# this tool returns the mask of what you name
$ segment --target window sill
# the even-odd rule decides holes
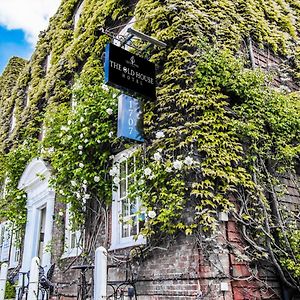
[[[12,269],[17,267],[19,263],[17,262],[13,262],[15,263],[10,263],[8,269]]]
[[[73,249],[72,249],[68,251],[66,251],[62,254],[61,259],[63,259],[79,256],[81,254],[82,250],[82,249],[75,248]]]
[[[127,241],[122,243],[122,242],[117,243],[113,243],[108,250],[109,251],[111,251],[126,248],[142,245],[146,244],[146,238],[141,236],[136,240],[132,239],[131,241]]]

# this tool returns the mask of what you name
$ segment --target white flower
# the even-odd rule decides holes
[[[63,211],[59,211],[58,215],[62,217],[63,215],[64,217],[64,212]]]
[[[115,159],[114,158],[114,155],[110,155],[109,158],[111,160]]]
[[[113,110],[110,108],[109,107],[106,111],[108,115],[112,115],[113,114]]]
[[[159,139],[165,137],[165,135],[163,131],[158,131],[156,134],[156,139]]]
[[[84,143],[88,143],[88,141],[90,140],[86,139],[85,138]]]
[[[115,185],[118,185],[120,183],[120,179],[118,177],[114,177],[113,181]]]
[[[79,167],[82,168],[84,167],[84,164],[83,163],[79,163]]]
[[[163,150],[162,148],[159,148],[157,151],[161,153]]]
[[[123,219],[124,224],[125,223],[130,221],[131,219],[131,217],[129,216],[125,216]]]
[[[76,181],[72,180],[71,179],[71,184],[74,188],[76,185]]]
[[[149,168],[147,168],[144,170],[144,174],[147,176],[150,176],[152,172],[153,171]]]
[[[145,206],[141,206],[143,207],[140,207],[140,212],[142,213],[146,213],[147,209]]]
[[[87,184],[87,180],[86,179],[82,181],[84,182],[82,183]]]
[[[68,125],[71,125],[72,121],[70,120],[68,120]]]
[[[82,155],[84,153],[81,151],[79,151],[79,155]]]
[[[102,84],[102,89],[107,92],[109,91],[109,89],[107,85],[106,84]]]
[[[172,173],[172,168],[170,167],[166,167],[166,172],[170,173],[171,171]]]
[[[152,219],[156,217],[156,212],[154,211],[149,211],[148,213],[148,217]]]
[[[144,179],[143,181],[142,179],[138,181],[139,186],[140,185],[143,185],[144,183]]]
[[[182,161],[176,160],[173,162],[173,165],[174,169],[180,170],[182,167]]]
[[[82,198],[81,197],[80,193],[78,192],[75,193],[75,194],[78,199]]]
[[[62,195],[64,195],[64,191],[63,190],[59,190],[59,193]]]
[[[83,198],[85,199],[89,199],[90,197],[90,195],[88,194],[84,194]]]
[[[97,143],[100,144],[102,142],[99,140],[97,140]]]
[[[68,131],[69,128],[66,126],[61,126],[61,130],[64,131]]]
[[[112,131],[108,133],[109,138],[112,138],[114,134]]]
[[[81,124],[84,120],[84,118],[82,116],[80,119]]]
[[[94,180],[95,182],[99,182],[100,181],[100,177],[98,176],[94,176]]]
[[[82,184],[83,191],[84,190],[88,189],[87,188],[87,185],[86,184]]]
[[[158,152],[157,151],[154,155],[154,160],[156,161],[160,161],[162,158],[161,154]]]
[[[81,133],[80,136],[80,138],[83,138],[83,133]]]
[[[185,164],[189,166],[191,166],[194,162],[193,158],[189,156],[187,156],[184,161]]]
[[[117,167],[114,166],[110,171],[109,173],[112,177],[113,176],[117,175],[118,170]]]
[[[78,147],[79,150],[82,150],[83,148],[82,144],[81,146],[80,144]]]

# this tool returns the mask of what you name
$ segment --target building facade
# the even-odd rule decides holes
[[[93,290],[99,283],[94,280],[95,250],[102,245],[107,251],[107,299],[235,299],[300,299],[299,170],[299,6],[292,1],[233,2],[156,0],[127,1],[63,0],[57,12],[50,21],[48,29],[40,34],[39,41],[29,62],[13,57],[0,78],[0,152],[2,204],[1,213],[0,260],[9,264],[8,280],[16,287],[16,300],[23,292],[32,259],[38,256],[50,283],[40,287],[40,297],[44,288],[51,299],[93,299]],[[104,51],[108,41],[154,63],[156,70],[156,99],[148,99],[118,87],[104,85]],[[135,127],[143,120],[144,142],[118,137],[118,103],[124,94],[136,97],[143,108],[143,116],[131,122]],[[133,28],[166,44],[164,48],[134,36],[127,28]]]

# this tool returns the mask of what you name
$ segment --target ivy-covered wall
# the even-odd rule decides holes
[[[34,54],[24,68],[24,62],[15,60],[23,71],[12,74],[7,70],[1,77],[0,86],[8,84],[1,94],[1,123],[0,144],[1,158],[0,179],[9,178],[9,191],[1,211],[3,216],[10,218],[22,226],[24,219],[16,220],[15,216],[19,206],[14,205],[15,198],[23,199],[16,187],[27,162],[35,156],[40,156],[51,163],[55,177],[52,182],[62,202],[72,203],[74,224],[90,228],[106,219],[106,206],[111,200],[111,183],[118,180],[108,175],[112,165],[112,156],[120,150],[132,146],[131,142],[116,139],[117,91],[103,86],[103,73],[102,54],[106,43],[133,15],[137,18],[134,27],[166,43],[166,50],[139,42],[135,43],[142,54],[157,65],[157,101],[144,103],[145,143],[140,152],[143,167],[135,174],[142,179],[131,193],[138,193],[146,210],[152,214],[142,232],[148,237],[149,248],[164,239],[174,238],[179,233],[197,237],[215,233],[218,228],[218,212],[228,212],[238,222],[249,247],[245,254],[252,261],[267,260],[279,270],[280,278],[286,285],[299,290],[299,218],[291,213],[285,218],[286,211],[278,205],[280,193],[284,193],[284,187],[278,178],[283,174],[297,179],[294,168],[299,162],[299,93],[278,92],[272,86],[273,70],[282,77],[282,85],[286,76],[299,83],[299,25],[300,3],[291,0],[227,1],[165,1],[151,0],[129,1],[109,0],[103,1],[85,0],[83,12],[78,24],[74,29],[74,14],[80,3],[74,0],[64,0],[54,17],[50,21],[48,30],[42,32]],[[251,49],[253,44],[282,58],[282,66],[272,66],[269,74],[251,69]],[[89,256],[94,249],[97,231],[86,231],[86,252]],[[9,124],[14,107],[17,120],[16,129],[8,135]],[[43,142],[39,141],[43,127],[45,132]],[[48,58],[51,57],[51,67],[46,71]],[[71,109],[71,102],[76,103],[75,108]]]

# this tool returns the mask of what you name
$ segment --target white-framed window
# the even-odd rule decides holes
[[[83,0],[77,9],[76,9],[74,17],[74,28],[75,30],[77,26],[83,10],[84,6],[84,2]]]
[[[145,218],[145,213],[138,214],[141,205],[138,197],[129,197],[130,187],[137,179],[135,175],[137,165],[136,152],[136,148],[132,148],[124,151],[115,156],[114,163],[113,172],[115,176],[114,178],[112,210],[112,239],[111,250],[121,248],[129,247],[145,243],[146,239],[139,233],[144,224]]]
[[[47,131],[45,123],[43,123],[40,130],[39,136],[39,140],[42,141],[44,140],[45,136]]]
[[[29,85],[26,90],[25,102],[24,103],[25,107],[28,107],[30,104],[30,94],[32,89],[33,88]]]
[[[3,262],[7,262],[9,259],[10,250],[11,240],[11,230],[10,225],[8,221],[4,222],[3,221],[0,225],[0,261]]]
[[[10,254],[9,268],[14,268],[18,266],[21,257],[20,240],[20,233],[18,232],[14,232],[12,235],[11,243]]]
[[[71,217],[70,204],[67,204],[65,215],[65,231],[64,248],[64,252],[62,256],[62,258],[72,257],[80,255],[82,251],[82,234],[80,230],[72,230]]]
[[[3,184],[1,187],[0,196],[0,198],[5,198],[7,194],[7,185],[10,181],[9,177],[5,176]]]
[[[48,73],[51,67],[51,63],[52,55],[51,53],[49,54],[48,55],[46,59],[46,73]]]
[[[11,118],[10,123],[9,133],[12,133],[16,125],[15,109],[14,107]]]

